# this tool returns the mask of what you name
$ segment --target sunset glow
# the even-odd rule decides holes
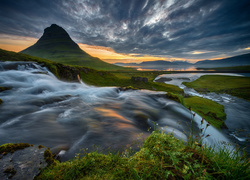
[[[92,56],[97,57],[101,59],[106,62],[111,63],[115,63],[119,62],[126,63],[139,63],[143,61],[165,60],[169,61],[180,60],[186,60],[182,58],[174,58],[160,57],[147,55],[133,54],[124,54],[115,52],[114,50],[108,47],[99,46],[95,46],[86,44],[81,44],[79,43],[80,48],[85,51]]]
[[[34,44],[38,39],[30,37],[15,36],[7,35],[0,34],[0,48],[6,50],[17,52],[19,52],[30,46]]]

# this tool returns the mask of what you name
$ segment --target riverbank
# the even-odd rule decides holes
[[[198,79],[192,82],[183,82],[184,85],[191,88],[195,89],[197,92],[204,93],[212,92],[219,93],[224,93],[244,99],[250,101],[250,77],[241,77],[231,76],[211,75],[205,75],[203,76],[202,76]]]
[[[218,151],[207,147],[196,142],[193,144],[184,145],[183,142],[176,139],[170,134],[168,135],[155,130],[145,141],[138,152],[134,152],[129,146],[125,152],[104,154],[96,152],[84,153],[84,158],[79,158],[79,155],[73,160],[61,163],[57,162],[56,164],[44,169],[40,175],[36,179],[101,179],[183,179],[240,179],[244,179],[248,177],[249,173],[249,161],[243,157],[241,157],[235,152],[230,152],[225,149],[221,149]]]

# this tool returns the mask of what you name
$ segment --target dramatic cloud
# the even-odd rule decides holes
[[[89,45],[110,47],[119,53],[145,55],[150,55],[162,57],[171,57],[193,59],[202,59],[236,55],[249,51],[250,43],[250,0],[155,0],[17,0],[0,0],[0,34],[31,37],[38,38],[42,35],[43,29],[54,23],[59,25],[66,29],[71,36],[76,42]]]

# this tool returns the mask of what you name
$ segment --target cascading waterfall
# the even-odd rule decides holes
[[[98,146],[101,151],[106,152],[109,148],[115,151],[123,150],[126,145],[132,145],[138,138],[140,133],[145,139],[153,129],[160,129],[168,133],[173,133],[175,137],[186,141],[190,133],[190,124],[192,113],[180,104],[164,97],[165,92],[156,92],[144,90],[128,91],[122,91],[116,87],[95,87],[89,86],[83,83],[72,83],[60,81],[44,67],[32,62],[0,62],[0,86],[5,87],[10,87],[11,89],[6,91],[0,92],[0,98],[4,101],[0,106],[0,144],[9,143],[16,143],[23,142],[50,147],[52,151],[65,150],[64,160],[71,158],[83,148],[89,151],[95,149],[94,145]],[[217,141],[229,142],[227,138],[220,132],[213,127],[209,127],[206,132],[211,136],[206,138],[206,142],[212,145]],[[199,132],[200,117],[197,114],[194,119],[194,132]]]

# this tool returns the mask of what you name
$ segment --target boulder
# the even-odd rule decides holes
[[[0,179],[4,179],[21,180],[19,179],[31,180],[40,173],[41,169],[45,168],[48,164],[44,157],[44,153],[46,150],[48,151],[46,147],[40,146],[37,147],[31,146],[23,149],[17,150],[11,153],[11,152],[5,155],[1,154],[0,159]]]

